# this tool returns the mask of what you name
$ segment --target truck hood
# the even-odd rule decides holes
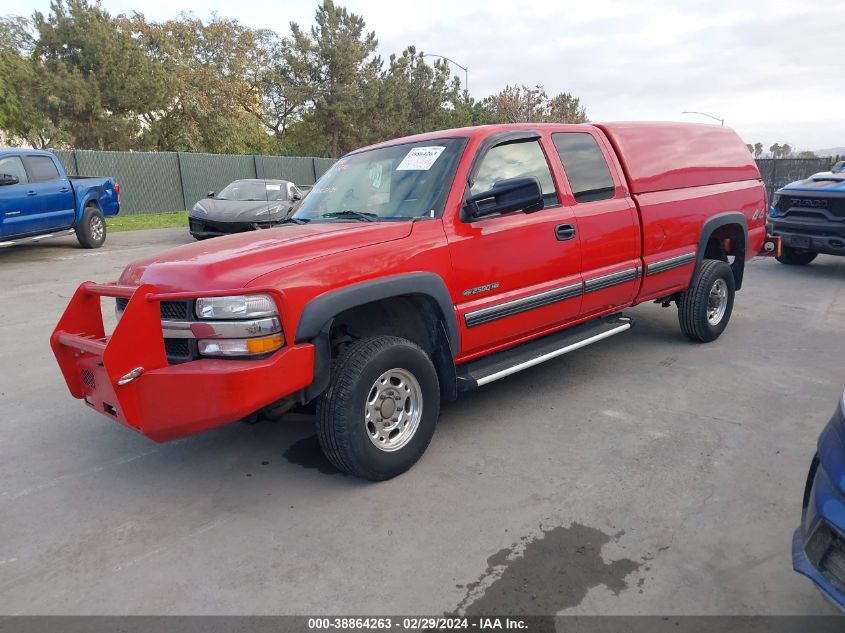
[[[118,282],[125,285],[154,284],[162,291],[207,291],[240,289],[259,276],[305,261],[363,247],[407,237],[412,232],[413,222],[405,221],[361,223],[332,222],[303,225],[290,224],[275,228],[220,237],[175,248],[151,257],[135,261],[126,267]]]
[[[811,191],[817,193],[845,193],[845,173],[820,172],[806,179],[793,182],[786,186],[779,191]]]

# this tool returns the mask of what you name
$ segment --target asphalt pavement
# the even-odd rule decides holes
[[[336,473],[319,452],[311,418],[298,414],[276,424],[235,424],[160,446],[94,413],[69,395],[49,347],[49,335],[79,281],[110,281],[131,260],[191,240],[184,228],[111,234],[102,250],[82,251],[71,237],[0,251],[0,614],[427,614],[488,612],[550,614],[825,614],[833,612],[809,581],[791,570],[790,539],[799,521],[803,487],[817,437],[845,388],[845,259],[822,256],[808,267],[786,267],[771,259],[750,262],[727,332],[712,345],[695,345],[681,337],[675,309],[648,304],[628,311],[637,321],[633,330],[490,385],[445,406],[431,447],[411,472],[377,485]]]

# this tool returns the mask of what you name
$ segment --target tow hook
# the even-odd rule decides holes
[[[119,386],[123,386],[130,383],[140,377],[144,371],[143,367],[140,366],[135,368],[128,372],[118,379],[117,384]]]

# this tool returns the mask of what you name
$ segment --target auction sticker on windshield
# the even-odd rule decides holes
[[[397,171],[406,170],[429,170],[437,159],[446,148],[442,146],[429,146],[425,147],[413,147],[396,168]]]

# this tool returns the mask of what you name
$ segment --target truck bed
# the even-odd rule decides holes
[[[629,184],[631,193],[637,194],[760,179],[759,171],[752,156],[736,133],[732,129],[712,125],[660,123],[620,123],[597,123],[613,145]]]

